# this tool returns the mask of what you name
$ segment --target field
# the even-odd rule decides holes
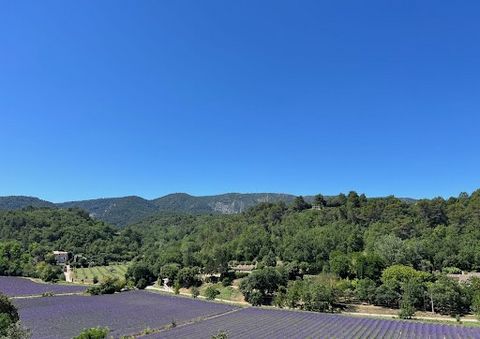
[[[130,335],[138,333],[148,328],[158,329],[169,325],[173,321],[179,324],[186,321],[228,312],[236,308],[233,306],[179,297],[169,296],[143,291],[132,291],[111,295],[89,296],[78,295],[21,299],[15,299],[14,302],[19,309],[20,317],[24,325],[32,330],[33,338],[57,339],[64,338],[71,338],[83,329],[98,326],[108,326],[111,331],[110,335],[117,338],[123,335]]]
[[[55,284],[41,283],[37,283],[30,280],[31,279],[16,277],[10,277],[0,276],[0,292],[11,297],[26,296],[37,295],[41,295],[42,293],[51,292],[55,294],[74,293],[79,293],[85,291],[85,287],[81,286],[67,285]]]
[[[193,324],[179,327],[152,335],[147,336],[147,338],[210,338],[221,331],[227,333],[229,338],[390,338],[480,338],[480,329],[476,328],[450,326],[446,325],[405,321],[352,317],[340,315],[281,310],[263,309],[249,307],[224,315]]]
[[[408,321],[355,317],[336,314],[330,314],[251,307],[243,308],[235,306],[189,298],[142,291],[133,291],[109,295],[94,296],[80,295],[70,295],[13,299],[19,310],[21,320],[26,327],[30,329],[34,338],[58,339],[63,338],[71,338],[85,328],[100,326],[107,326],[111,330],[110,335],[116,338],[126,335],[134,335],[147,338],[210,338],[221,331],[228,333],[228,338],[428,338],[480,338],[480,328]],[[39,284],[23,278],[9,277],[0,277],[0,291],[11,296],[36,295],[50,291],[61,293],[82,291],[84,287],[63,285]],[[154,330],[153,334],[141,335],[147,329]],[[177,327],[170,328],[173,322]]]
[[[118,265],[101,266],[97,266],[86,268],[78,268],[74,269],[74,281],[77,282],[92,283],[95,276],[100,281],[101,281],[108,276],[113,277],[117,277],[123,279],[127,270],[128,264],[116,264]]]

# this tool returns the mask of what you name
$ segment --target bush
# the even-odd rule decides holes
[[[205,290],[204,292],[205,296],[208,300],[214,300],[220,293],[216,288],[212,286],[208,286]]]
[[[108,277],[99,285],[93,286],[87,289],[87,293],[93,295],[112,294],[116,292],[120,292],[125,285],[125,283],[121,281],[117,278]]]
[[[175,281],[174,286],[174,294],[178,295],[179,293],[180,295],[180,290],[181,286],[179,282],[177,281]]]
[[[19,321],[19,317],[17,309],[7,296],[0,293],[0,335],[4,336],[9,328],[13,325]]]
[[[217,334],[213,335],[212,335],[211,339],[228,339],[228,333],[225,331],[218,331]]]
[[[260,291],[256,291],[256,290],[252,292],[251,291],[249,298],[249,302],[250,302],[252,306],[261,306],[264,302],[264,296]]]
[[[191,288],[191,294],[193,298],[197,298],[200,294],[200,292],[199,288],[194,286],[194,287]]]
[[[408,300],[402,300],[400,307],[399,318],[404,319],[411,319],[414,315],[416,310],[412,303]]]
[[[358,300],[370,303],[372,303],[375,301],[376,291],[376,285],[374,281],[368,278],[364,279],[362,279],[357,282],[355,289],[355,295]]]
[[[231,286],[233,281],[231,277],[226,277],[222,280],[222,284],[224,287]]]
[[[97,284],[99,281],[98,277],[96,276],[94,276],[93,279],[93,284]]]
[[[106,339],[109,332],[109,328],[95,327],[97,328],[92,328],[83,330],[78,336],[74,337],[74,339]]]

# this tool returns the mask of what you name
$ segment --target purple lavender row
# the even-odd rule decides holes
[[[41,295],[42,293],[51,292],[55,294],[70,293],[79,293],[85,291],[85,286],[63,285],[59,284],[39,283],[34,282],[27,278],[15,277],[0,276],[0,292],[10,297],[19,296]]]
[[[480,329],[478,328],[395,320],[351,317],[347,316],[305,312],[251,308],[247,308],[236,312],[194,324],[176,328],[155,335],[147,336],[147,338],[210,338],[219,331],[225,331],[229,334],[229,338],[305,338],[309,337],[316,338],[445,338],[480,338]]]
[[[234,306],[191,299],[157,294],[144,291],[132,291],[111,295],[89,296],[77,295],[40,298],[18,299],[14,301],[18,308],[23,324],[33,332],[33,338],[70,338],[76,335],[86,328],[101,326],[109,327],[112,337],[117,337],[139,333],[147,328],[155,329],[164,327],[174,321],[178,324],[195,319],[220,314],[233,310]]]

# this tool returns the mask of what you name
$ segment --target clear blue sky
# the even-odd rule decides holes
[[[2,1],[0,13],[0,195],[31,195],[54,201],[129,195],[152,198],[176,191],[200,195],[228,192],[287,192],[295,194],[332,194],[354,190],[372,196],[389,195],[416,197],[448,196],[480,188],[480,3],[476,1],[196,1]]]

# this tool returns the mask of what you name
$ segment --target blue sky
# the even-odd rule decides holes
[[[0,195],[31,195],[54,201],[129,195],[153,198],[175,191],[199,195],[233,192],[286,192],[296,194],[333,194],[355,190],[371,196],[390,195],[417,197],[448,196],[480,188],[480,3],[473,1],[217,1],[114,1],[13,1],[0,3]]]

